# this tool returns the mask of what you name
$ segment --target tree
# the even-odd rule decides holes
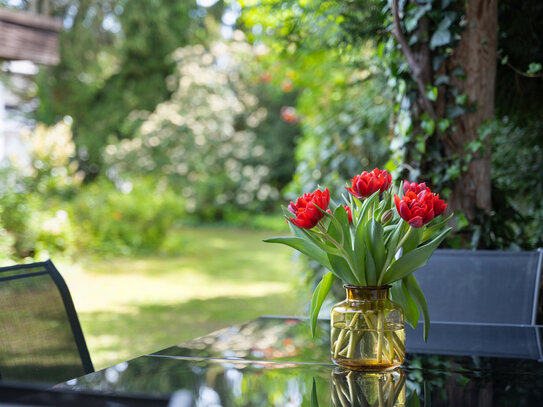
[[[61,37],[61,65],[43,71],[39,82],[41,101],[38,119],[50,123],[67,114],[74,118],[74,134],[78,149],[78,157],[84,170],[89,174],[96,174],[100,169],[102,148],[112,139],[131,138],[137,124],[129,117],[131,112],[142,110],[153,110],[156,105],[169,97],[170,93],[166,85],[166,78],[173,72],[174,64],[169,56],[175,49],[202,37],[204,13],[200,13],[195,1],[135,0],[110,0],[106,1],[84,0],[79,2],[66,2],[64,6],[56,9],[56,14],[62,18],[68,28]]]
[[[121,185],[143,174],[152,174],[158,182],[168,183],[180,191],[185,199],[186,212],[203,220],[222,220],[238,211],[255,212],[274,209],[280,196],[279,190],[290,180],[293,170],[293,140],[298,128],[280,121],[278,104],[283,98],[266,88],[267,84],[258,82],[259,72],[252,47],[240,39],[229,43],[215,42],[207,49],[199,44],[178,49],[173,54],[176,64],[175,72],[168,78],[168,86],[173,91],[171,97],[161,103],[151,112],[141,113],[142,122],[132,140],[124,139],[106,146],[105,157],[108,175]]]
[[[416,27],[411,33],[409,40],[404,32],[407,23],[400,18],[399,0],[392,0],[393,33],[400,46],[417,88],[413,109],[415,113],[415,131],[431,137],[434,130],[437,134],[435,141],[443,146],[443,156],[449,161],[467,154],[466,145],[479,139],[479,128],[494,115],[494,86],[496,74],[497,39],[497,0],[475,0],[464,6],[450,1],[442,2],[436,13],[430,14],[435,5],[430,2],[409,2],[404,14],[409,14],[409,6],[414,5],[411,9],[420,15]],[[477,208],[489,214],[491,210],[490,139],[488,134],[482,141],[483,147],[466,164],[461,176],[456,178],[449,200],[453,208],[464,213],[470,222],[475,221]],[[451,118],[451,123],[441,130],[439,126],[435,129],[435,121]],[[428,116],[433,130],[423,129],[423,115]],[[465,19],[462,23],[465,27],[461,31],[452,24],[461,25],[459,15]],[[460,38],[458,42],[453,36],[455,28]],[[415,42],[415,47],[410,46],[408,41]],[[451,47],[443,51],[439,48]],[[436,62],[436,57],[443,57]]]
[[[374,2],[365,2],[369,7],[356,7],[352,2],[316,1],[260,2],[256,0],[244,0],[241,26],[255,44],[266,44],[268,51],[262,58],[262,63],[270,74],[271,81],[276,87],[291,88],[297,95],[296,112],[302,131],[302,137],[297,140],[297,170],[293,181],[286,192],[293,197],[313,189],[319,184],[333,185],[342,190],[346,178],[366,167],[382,166],[386,163],[388,127],[391,105],[383,74],[379,67],[373,39],[368,36],[368,32],[375,32],[380,25],[382,17]],[[355,33],[352,29],[364,31],[364,36],[359,31]]]
[[[455,246],[469,246],[482,248],[513,247],[531,247],[542,238],[526,239],[526,230],[537,230],[543,218],[536,192],[541,190],[531,182],[521,183],[520,179],[531,180],[534,174],[540,174],[543,164],[536,154],[541,118],[542,96],[541,65],[541,30],[536,29],[543,14],[543,6],[535,0],[520,5],[512,0],[477,0],[467,2],[459,0],[352,0],[341,2],[322,0],[297,0],[261,3],[249,0],[246,14],[252,26],[262,25],[260,40],[267,40],[266,36],[279,36],[283,54],[295,54],[311,45],[320,44],[323,48],[342,56],[351,55],[350,61],[365,66],[361,58],[352,58],[353,54],[365,52],[361,44],[371,44],[379,58],[375,65],[384,78],[374,75],[374,79],[387,83],[393,107],[389,110],[392,133],[390,147],[392,158],[387,167],[408,179],[428,182],[446,198],[455,212],[456,234]],[[535,148],[522,150],[522,142],[506,145],[512,154],[497,152],[493,161],[491,152],[503,144],[508,137],[524,141]],[[526,157],[522,163],[512,166],[510,157]],[[313,64],[305,67],[309,77],[320,61]],[[505,197],[499,192],[507,185],[509,190]],[[299,150],[300,160],[311,159],[307,154],[303,156]],[[520,168],[531,172],[519,174]],[[339,149],[336,153],[343,157],[344,152]],[[337,58],[337,67],[344,62]]]

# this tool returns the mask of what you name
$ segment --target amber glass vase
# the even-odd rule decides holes
[[[333,307],[331,311],[331,357],[335,364],[351,369],[373,371],[391,369],[402,364],[405,356],[405,325],[403,311],[399,305],[389,300],[389,286],[373,287],[345,286],[347,298]]]
[[[397,368],[385,371],[366,372],[350,370],[339,367],[332,372],[331,381],[332,385],[331,392],[331,405],[334,407],[357,406],[371,406],[404,407],[406,402],[405,375],[401,368]]]

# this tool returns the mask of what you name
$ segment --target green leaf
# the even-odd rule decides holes
[[[434,120],[430,119],[426,119],[428,120],[423,120],[421,123],[421,127],[424,132],[429,136],[432,136],[435,130],[435,124]]]
[[[444,225],[453,217],[454,213],[451,213],[449,216],[436,223],[431,225],[432,226],[427,227],[422,236],[422,238],[421,242],[424,242],[433,237],[437,232],[441,230]]]
[[[338,250],[338,253],[328,253],[328,258],[334,272],[342,280],[346,283],[358,285],[358,281],[356,276],[348,263],[352,263],[354,255],[350,241],[350,230],[348,233],[344,233],[340,221],[336,220],[335,222],[331,222],[328,228],[327,233],[342,246],[349,258],[345,259],[345,254]],[[340,206],[335,211],[339,216],[341,218],[347,222],[346,226],[348,227],[348,221],[347,214],[344,208]],[[337,219],[334,215],[332,218]]]
[[[424,404],[422,404],[426,407],[431,407],[431,386],[429,382],[430,381],[424,381]]]
[[[371,252],[366,248],[365,264],[366,280],[367,284],[371,286],[376,286],[377,284],[378,279],[377,278],[377,274],[374,261]]]
[[[422,313],[424,321],[424,340],[427,341],[429,332],[430,324],[430,320],[428,310],[427,302],[425,297],[415,277],[411,274],[402,280],[405,284],[408,291],[420,309]]]
[[[330,290],[335,278],[334,274],[329,272],[330,273],[325,274],[315,289],[312,298],[311,304],[310,317],[311,329],[312,337],[315,337],[318,315],[324,301],[326,297]]]
[[[439,119],[438,122],[438,127],[441,133],[443,133],[449,128],[451,124],[450,120],[446,119]]]
[[[331,220],[331,221],[328,227],[328,233],[333,236],[338,243],[343,246],[344,242],[344,235],[342,225],[338,221],[335,216],[332,215],[319,207],[318,205],[314,204],[315,208],[316,208],[326,217]],[[331,230],[336,232],[337,233],[332,232],[331,234]]]
[[[355,233],[354,250],[354,263],[355,271],[360,281],[363,286],[367,285],[365,268],[366,250],[366,246],[364,240],[364,226],[360,223],[357,228]]]
[[[342,246],[343,246],[348,253],[349,253],[352,257],[353,253],[350,228],[349,224],[348,215],[346,211],[342,205],[341,205],[336,208],[334,212],[334,216],[337,220],[339,224],[342,228],[342,233],[344,238],[344,242]]]
[[[420,407],[420,402],[419,397],[416,390],[411,393],[411,395],[407,398],[406,402],[406,406],[409,407]]]
[[[328,258],[331,265],[331,269],[337,277],[341,279],[344,283],[352,285],[361,285],[357,278],[353,273],[347,261],[342,256],[338,256],[330,254],[328,254]]]
[[[365,240],[367,249],[371,252],[375,267],[376,275],[378,279],[383,267],[386,260],[385,246],[384,241],[384,231],[382,226],[376,220],[372,218],[368,222],[365,227]]]
[[[288,208],[283,205],[282,204],[281,208],[283,212],[284,215],[287,219],[292,217],[293,218],[296,216],[291,212],[288,209]],[[291,223],[289,222],[288,222],[289,224]]]
[[[384,228],[385,239],[385,243],[386,245],[389,241],[392,235],[392,234],[396,229],[398,225],[399,224],[387,224]]]
[[[436,86],[428,86],[427,88],[426,95],[429,100],[435,102],[437,99],[438,94],[438,90]]]
[[[403,252],[401,253],[405,254],[415,249],[420,243],[424,232],[423,228],[412,228],[411,232],[401,248],[403,248]]]
[[[408,291],[404,283],[405,279],[393,282],[390,292],[391,292],[392,300],[398,304],[403,308],[406,321],[415,329],[417,325],[419,318],[419,310],[416,303],[411,296]]]
[[[530,63],[528,69],[526,73],[529,74],[535,74],[542,70],[543,68],[542,64],[540,63]]]
[[[467,100],[468,95],[466,94],[461,94],[456,96],[456,100],[455,100],[458,105],[462,106],[466,106],[467,104],[468,98]]]
[[[284,244],[293,248],[297,250],[311,258],[330,270],[332,270],[332,267],[328,259],[327,253],[313,243],[302,238],[298,237],[275,237],[273,238],[265,239],[264,242],[269,243],[277,243]]]
[[[329,254],[337,255],[341,256],[341,252],[335,246],[330,243],[331,244],[328,244],[322,241],[316,236],[311,232],[304,229],[300,229],[302,233],[303,237],[302,238],[308,240],[322,250]]]
[[[360,211],[360,215],[359,215],[357,227],[362,223],[363,224],[367,223],[367,222],[373,213],[373,206],[379,194],[379,191],[376,191],[372,196],[366,199],[365,200]]]
[[[395,281],[399,280],[421,267],[425,265],[435,250],[450,231],[453,229],[449,227],[430,242],[405,254],[392,264],[385,275],[383,280],[383,284],[390,284]]]
[[[397,251],[397,246],[403,231],[405,228],[406,223],[403,219],[399,219],[399,221],[395,228],[394,232],[390,235],[388,240],[386,242],[387,255],[386,262],[390,265]]]
[[[438,30],[434,32],[431,38],[430,43],[430,49],[433,50],[437,47],[449,44],[451,40],[451,34],[449,30],[447,29],[438,29]]]
[[[311,397],[310,406],[313,407],[319,407],[318,399],[317,397],[316,382],[314,377],[313,376],[312,385]]]

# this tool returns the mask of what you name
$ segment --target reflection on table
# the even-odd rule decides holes
[[[538,342],[541,327],[527,326],[488,326],[433,324],[431,330],[431,340],[427,346],[416,339],[420,332],[411,330],[408,334],[408,353],[405,365],[399,370],[378,374],[343,371],[330,363],[327,321],[321,321],[321,335],[315,340],[311,339],[306,321],[292,318],[262,318],[227,328],[209,335],[60,384],[57,388],[85,391],[93,390],[114,394],[142,394],[155,397],[170,397],[173,393],[177,405],[209,405],[240,406],[267,405],[278,406],[315,405],[368,406],[409,405],[411,399],[415,398],[435,406],[453,406],[476,405],[487,406],[534,405],[543,400],[543,364],[539,362],[541,348]]]

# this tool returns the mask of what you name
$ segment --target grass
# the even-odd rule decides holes
[[[221,228],[182,229],[182,242],[178,256],[153,256],[100,260],[84,258],[75,263],[57,264],[71,291],[94,365],[98,369],[200,336],[217,329],[266,314],[285,315],[300,315],[301,305],[308,300],[309,293],[297,294],[295,268],[290,258],[292,251],[284,246],[263,244],[262,239],[278,233],[249,230]]]

